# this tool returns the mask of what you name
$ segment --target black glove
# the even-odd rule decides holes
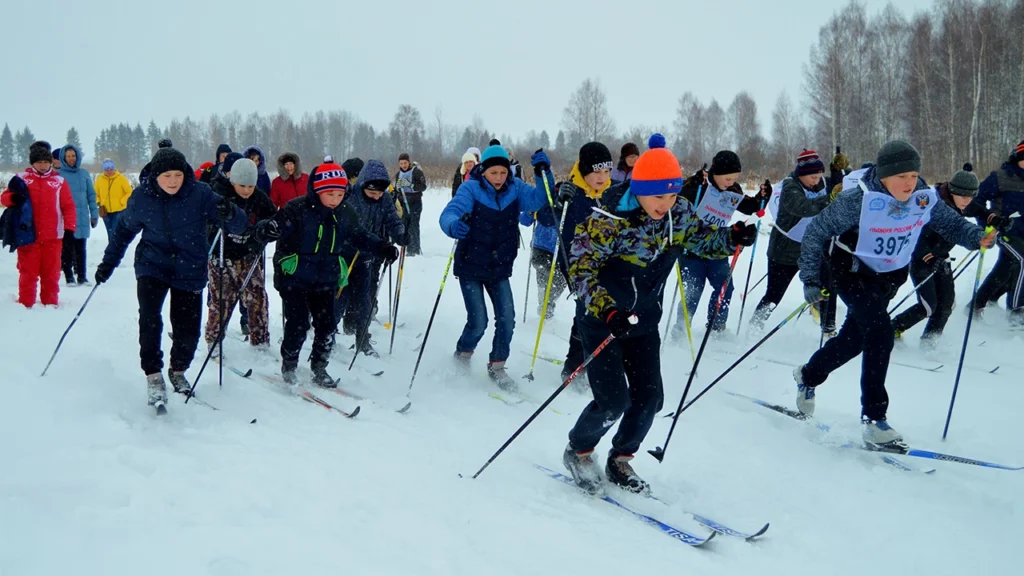
[[[217,212],[217,218],[222,222],[226,222],[230,220],[234,214],[234,207],[230,201],[226,198],[222,198],[218,203],[216,208]]]
[[[405,231],[403,234],[399,235],[394,238],[394,242],[400,246],[405,247],[409,245],[410,239],[410,235],[408,231]]]
[[[385,242],[379,244],[374,251],[375,256],[390,264],[399,259],[399,250],[390,244]]]
[[[8,188],[11,192],[11,201],[14,206],[19,206],[26,202],[29,196],[27,186],[21,178],[15,175],[8,184]]]
[[[98,266],[95,275],[95,280],[96,284],[101,284],[106,282],[112,275],[114,268],[115,267],[105,262],[101,262]]]
[[[98,219],[94,218],[91,218],[90,222],[91,228],[95,229],[98,224]]]
[[[281,233],[277,222],[273,219],[269,219],[256,223],[254,230],[254,236],[259,243],[266,244],[275,241],[280,238]]]
[[[707,171],[706,173],[707,164],[705,163],[702,168],[694,172],[691,177],[687,179],[687,184],[702,185],[707,184]]]
[[[558,185],[558,190],[557,197],[554,201],[556,210],[560,210],[573,199],[578,189],[572,182],[563,182]]]
[[[638,322],[638,318],[636,314],[628,311],[622,311],[616,308],[611,310],[605,319],[610,331],[616,338],[620,338],[626,336],[635,326]]]
[[[762,184],[760,188],[759,193],[760,197],[765,201],[771,196],[773,187],[769,179],[766,179]]]
[[[1001,233],[1005,232],[1013,223],[1011,218],[1001,216],[993,213],[987,218],[987,224],[994,227]]]
[[[730,239],[734,246],[735,245],[751,246],[755,241],[757,233],[757,228],[753,225],[744,225],[739,223],[732,226],[730,232]]]

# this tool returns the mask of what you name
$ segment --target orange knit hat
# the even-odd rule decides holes
[[[659,133],[654,133],[648,141],[648,150],[641,155],[634,165],[631,177],[630,192],[635,196],[646,196],[670,194],[678,194],[681,190],[683,181],[681,168],[674,154],[665,147],[666,143],[665,137]]]

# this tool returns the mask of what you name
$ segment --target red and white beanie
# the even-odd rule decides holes
[[[334,190],[346,191],[349,183],[346,173],[342,167],[333,163],[326,163],[318,166],[314,169],[311,180],[313,191],[318,194]]]

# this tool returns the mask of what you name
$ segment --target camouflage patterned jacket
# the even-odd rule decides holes
[[[625,184],[607,191],[599,208],[575,228],[575,236],[569,248],[569,275],[573,286],[587,312],[584,321],[596,326],[603,326],[604,320],[613,308],[632,311],[638,316],[639,323],[630,335],[640,335],[656,329],[661,318],[664,287],[681,250],[698,251],[712,258],[729,256],[735,248],[729,237],[729,228],[712,230],[696,216],[693,205],[680,194],[668,216],[659,221],[649,218]]]

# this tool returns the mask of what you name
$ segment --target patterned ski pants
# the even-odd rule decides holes
[[[249,310],[249,339],[253,346],[268,344],[270,340],[269,333],[268,296],[265,289],[265,269],[263,262],[259,262],[244,290],[239,295],[239,289],[255,260],[262,260],[262,254],[256,254],[243,259],[225,260],[223,287],[223,298],[228,317],[224,322],[226,329],[229,324],[233,306],[238,300]],[[209,284],[208,317],[205,333],[206,342],[212,346],[216,342],[221,320],[219,306],[221,294],[220,285],[220,269],[216,259],[211,259],[208,263]]]

